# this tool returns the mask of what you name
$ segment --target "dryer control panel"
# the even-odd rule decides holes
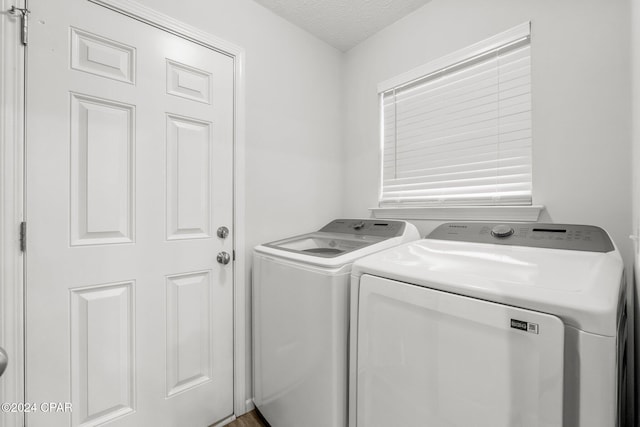
[[[614,250],[614,246],[608,234],[600,227],[585,225],[538,223],[481,223],[465,222],[463,223],[445,223],[434,230],[425,238],[432,239],[520,246],[598,252],[609,252]]]

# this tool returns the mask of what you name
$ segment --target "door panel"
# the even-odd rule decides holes
[[[165,396],[169,397],[173,395],[195,387],[204,382],[208,381],[212,376],[211,324],[210,320],[212,315],[209,296],[211,275],[209,271],[194,273],[189,273],[167,277],[167,392]]]
[[[72,416],[74,425],[113,418],[130,413],[135,409],[135,370],[133,302],[134,281],[71,290],[70,294],[71,346],[71,401],[74,405]],[[100,384],[99,388],[93,385]]]
[[[113,426],[207,426],[233,414],[232,266],[215,263],[219,251],[232,252],[232,235],[222,240],[211,231],[220,226],[232,227],[233,59],[84,0],[57,2],[30,0],[31,20],[27,83],[27,206],[26,349],[27,401],[32,402],[72,402],[73,412],[37,412],[28,414],[29,426],[89,426],[111,421]]]
[[[197,121],[172,115],[167,115],[167,216],[168,220],[167,239],[174,239],[205,238],[210,237],[210,202],[211,150],[211,123]]]
[[[557,317],[484,301],[372,276],[364,275],[360,283],[359,295],[357,349],[357,425],[369,427],[392,425],[458,427],[478,426],[493,427],[549,427],[562,425],[563,359],[564,326]]]
[[[70,143],[71,155],[71,192],[70,196],[71,212],[71,246],[133,242],[134,224],[134,188],[133,175],[135,106],[75,93],[71,93]]]

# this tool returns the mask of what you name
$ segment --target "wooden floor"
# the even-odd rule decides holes
[[[241,416],[234,421],[227,425],[227,427],[269,427],[267,423],[263,421],[261,417],[257,414],[255,410]]]

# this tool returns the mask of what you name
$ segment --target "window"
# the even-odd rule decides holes
[[[383,152],[380,206],[523,205],[531,205],[531,151],[532,145],[531,114],[530,25],[526,23],[475,45],[380,84],[378,89],[381,103],[381,128]]]

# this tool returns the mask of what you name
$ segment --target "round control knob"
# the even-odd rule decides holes
[[[503,224],[495,226],[492,230],[491,233],[494,237],[503,238],[510,236],[514,233],[514,229],[510,226],[508,225]]]

